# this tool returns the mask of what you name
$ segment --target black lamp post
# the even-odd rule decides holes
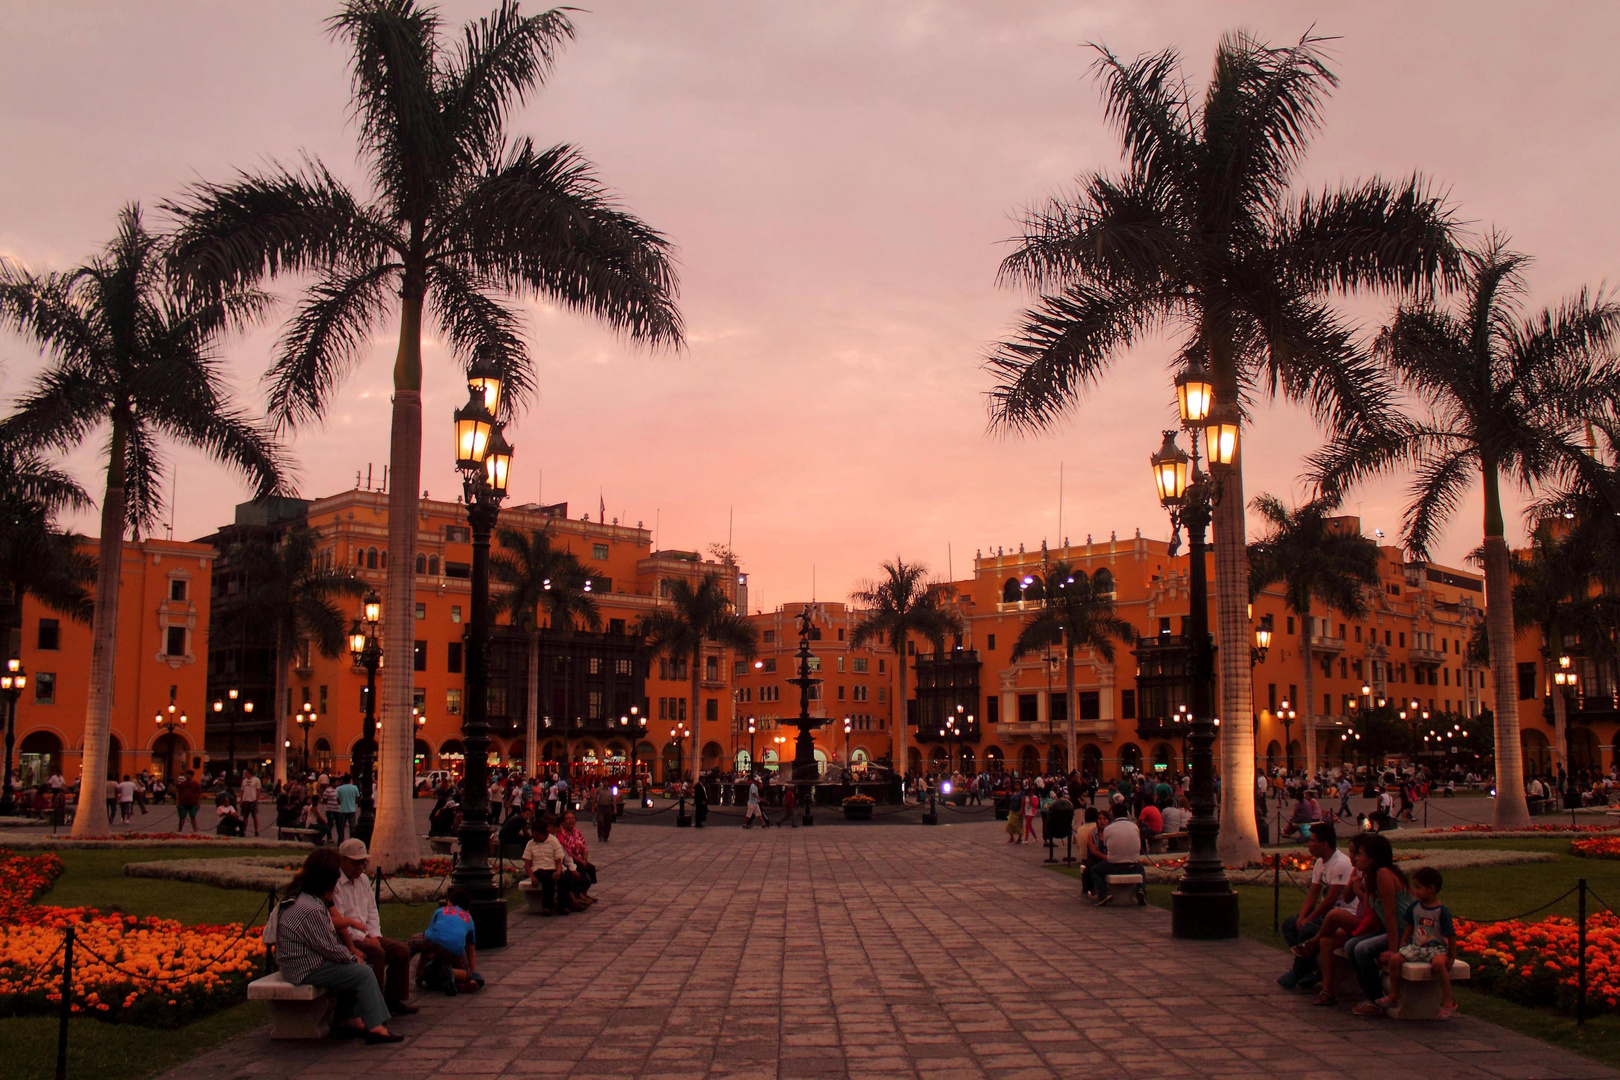
[[[1285,697],[1280,705],[1277,718],[1285,728],[1285,771],[1288,776],[1292,776],[1294,761],[1292,751],[1291,729],[1297,717],[1297,711],[1292,708],[1290,700]]]
[[[1181,881],[1172,897],[1172,935],[1180,939],[1224,939],[1238,936],[1238,899],[1226,878],[1216,844],[1219,827],[1215,815],[1214,776],[1214,746],[1217,720],[1212,716],[1213,658],[1209,632],[1205,532],[1221,494],[1218,477],[1206,477],[1198,470],[1200,442],[1204,442],[1212,471],[1230,466],[1237,456],[1238,426],[1235,410],[1213,410],[1214,387],[1205,373],[1193,367],[1176,379],[1181,419],[1191,432],[1192,460],[1175,445],[1176,431],[1166,431],[1162,448],[1150,458],[1161,503],[1171,512],[1173,527],[1187,526],[1189,543],[1189,626],[1192,645],[1192,715],[1188,739],[1192,781],[1191,801],[1193,816],[1188,825],[1190,850]]]
[[[305,701],[294,717],[294,722],[299,725],[303,733],[302,773],[307,777],[310,772],[309,749],[309,739],[310,731],[314,724],[319,718],[311,702]]]
[[[380,633],[381,601],[375,591],[369,591],[362,601],[362,616],[353,622],[349,636],[351,656],[355,664],[363,668],[367,676],[364,716],[361,735],[355,746],[352,757],[357,786],[359,790],[359,812],[353,835],[369,844],[375,821],[372,775],[376,748],[375,692],[377,672],[384,660]],[[423,718],[419,716],[413,728],[418,728]]]
[[[676,822],[676,826],[684,828],[691,826],[691,819],[687,811],[685,785],[680,781],[681,769],[678,765],[676,772],[676,780],[678,804]],[[677,749],[678,761],[684,763],[687,759],[684,747],[687,740],[691,738],[692,732],[684,721],[678,721],[670,732],[670,737]]]
[[[0,690],[4,695],[7,707],[4,741],[4,771],[0,778],[3,788],[0,792],[0,815],[12,815],[15,810],[12,774],[14,754],[16,713],[17,701],[27,682],[27,676],[19,659],[12,658],[7,661],[6,672],[0,675]]]
[[[800,622],[800,643],[796,655],[798,662],[798,676],[787,682],[798,687],[800,692],[800,712],[793,722],[798,729],[792,771],[792,781],[799,789],[799,798],[803,806],[803,825],[813,826],[812,806],[814,785],[819,776],[819,769],[814,754],[813,731],[829,722],[823,718],[814,718],[809,715],[810,689],[823,681],[811,676],[810,662],[812,658],[809,643],[812,626],[812,609],[808,604],[798,617]]]
[[[168,737],[169,757],[168,763],[169,769],[168,784],[173,785],[178,775],[174,762],[176,741],[173,734],[178,730],[183,730],[188,722],[188,715],[183,711],[177,711],[175,703],[171,702],[164,711],[155,715],[154,720],[156,726],[164,730]]]
[[[758,773],[756,750],[757,718],[751,714],[746,719],[747,729],[750,739],[749,776],[754,776]]]
[[[492,831],[488,819],[489,789],[486,650],[491,622],[489,591],[489,540],[507,490],[512,448],[507,444],[497,420],[501,401],[501,380],[498,370],[481,360],[468,371],[469,401],[454,413],[457,470],[461,472],[472,542],[470,622],[466,633],[465,702],[462,727],[465,752],[462,823],[458,835],[460,855],[452,874],[452,885],[468,891],[479,947],[504,947],[507,941],[507,906],[489,863]]]
[[[239,716],[243,713],[251,714],[253,710],[253,702],[240,700],[240,691],[236,688],[230,688],[226,694],[226,699],[216,699],[211,706],[216,717],[225,716],[228,734],[227,743],[227,761],[226,784],[228,789],[236,773],[235,752],[235,727]]]

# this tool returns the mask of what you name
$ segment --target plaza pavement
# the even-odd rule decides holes
[[[513,907],[510,946],[480,959],[489,987],[474,997],[421,997],[422,1013],[396,1021],[403,1045],[369,1048],[349,1042],[274,1043],[261,1031],[236,1039],[167,1074],[173,1080],[335,1078],[369,1074],[400,1080],[434,1077],[721,1078],[900,1078],[1199,1077],[1381,1080],[1401,1076],[1470,1080],[1538,1080],[1620,1076],[1592,1061],[1477,1020],[1423,1023],[1357,1019],[1347,1009],[1317,1009],[1274,985],[1284,954],[1254,942],[1188,943],[1170,940],[1167,913],[1157,908],[1094,909],[1081,901],[1077,881],[1040,867],[1043,849],[1005,845],[1002,827],[985,821],[930,828],[899,824],[743,831],[735,826],[676,830],[662,814],[656,824],[622,825],[592,852],[603,872],[595,909],[562,919],[539,919]]]

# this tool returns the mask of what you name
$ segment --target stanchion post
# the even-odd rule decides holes
[[[1279,932],[1280,920],[1280,869],[1281,851],[1273,853],[1274,885],[1274,896],[1273,929],[1274,933]]]
[[[267,896],[269,905],[266,915],[266,926],[270,919],[275,912],[279,897],[274,889],[268,889]],[[270,947],[266,947],[265,952],[264,975],[268,977],[272,969],[272,956]]]
[[[1048,853],[1045,863],[1050,864],[1057,862],[1054,850],[1054,839],[1050,833],[1050,829],[1048,827],[1046,838],[1046,845]]]
[[[66,1080],[69,1021],[71,1015],[74,926],[70,923],[65,928],[57,1053],[55,1076],[57,1080]]]
[[[1584,1027],[1587,986],[1586,937],[1587,921],[1587,879],[1581,877],[1578,881],[1578,942],[1577,946],[1578,990],[1576,1005],[1576,1019],[1578,1027]]]

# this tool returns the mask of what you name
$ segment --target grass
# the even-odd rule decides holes
[[[1620,902],[1620,860],[1580,858],[1569,854],[1570,838],[1452,840],[1433,846],[1444,851],[1475,849],[1543,851],[1557,855],[1556,862],[1447,870],[1442,899],[1458,917],[1489,921],[1515,916],[1554,899],[1585,877],[1591,892],[1588,898],[1588,913],[1602,910],[1596,896]],[[1523,1006],[1458,985],[1455,993],[1462,1012],[1620,1068],[1620,1016],[1610,1015],[1588,1019],[1583,1028],[1576,1025],[1573,1017],[1548,1009]],[[1239,887],[1241,936],[1279,949],[1278,972],[1288,963],[1280,933],[1273,930],[1274,891],[1269,885]],[[1277,897],[1278,919],[1297,913],[1304,894],[1284,876]],[[1577,901],[1574,895],[1531,917],[1532,921],[1553,914],[1575,917]],[[1149,887],[1149,903],[1168,909],[1171,889],[1165,886]],[[1058,872],[1078,878],[1076,869],[1063,867]],[[1421,838],[1414,837],[1406,842],[1421,846]],[[1303,883],[1309,875],[1295,875]]]
[[[124,850],[59,850],[65,873],[39,902],[59,906],[81,906],[175,919],[186,924],[242,922],[254,917],[262,924],[264,895],[251,891],[223,889],[204,884],[125,877],[122,866],[127,862],[288,854],[287,852],[238,848],[222,851],[132,847]],[[175,1030],[164,1031],[77,1018],[70,1021],[68,1060],[69,1077],[81,1077],[103,1072],[115,1062],[120,1080],[141,1080],[164,1072],[225,1041],[269,1022],[263,1003],[245,1002]],[[55,1017],[0,1017],[0,1046],[5,1047],[7,1080],[51,1080],[55,1074],[58,1022]],[[383,903],[380,914],[384,935],[402,941],[424,929],[433,909],[430,904]]]

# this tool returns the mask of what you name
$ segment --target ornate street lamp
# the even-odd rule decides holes
[[[1267,613],[1255,627],[1253,632],[1254,642],[1251,648],[1251,666],[1264,662],[1271,646],[1274,631],[1273,616]]]
[[[851,764],[849,756],[849,742],[853,724],[852,716],[846,715],[843,719],[844,749],[844,770],[847,779]]]
[[[1174,937],[1206,940],[1232,938],[1238,936],[1238,899],[1226,878],[1216,843],[1219,826],[1215,815],[1214,746],[1217,722],[1212,714],[1213,658],[1209,631],[1205,532],[1211,520],[1212,506],[1220,500],[1220,476],[1238,457],[1238,431],[1234,420],[1230,433],[1218,433],[1213,441],[1198,438],[1215,405],[1213,385],[1202,370],[1192,367],[1176,379],[1178,404],[1184,425],[1192,432],[1192,460],[1176,444],[1176,431],[1166,431],[1163,446],[1149,459],[1162,505],[1170,511],[1174,531],[1187,527],[1189,544],[1189,626],[1192,648],[1191,718],[1187,740],[1192,779],[1191,801],[1193,816],[1188,825],[1190,849],[1180,882],[1172,898],[1172,933]],[[1197,468],[1201,441],[1216,451],[1209,462],[1218,475],[1206,478]],[[1213,422],[1226,422],[1218,413]]]
[[[809,711],[811,688],[821,683],[820,679],[812,677],[810,663],[812,656],[809,646],[812,623],[812,608],[807,604],[798,617],[800,624],[800,641],[796,656],[798,660],[798,674],[796,678],[788,680],[789,684],[797,686],[800,692],[800,710],[793,722],[798,729],[791,777],[793,782],[799,789],[799,798],[803,806],[803,825],[810,826],[814,824],[812,810],[814,785],[819,776],[819,769],[814,753],[813,731],[829,722],[826,718],[811,718]]]
[[[1291,729],[1297,717],[1297,711],[1292,708],[1289,698],[1283,698],[1276,717],[1285,728],[1285,772],[1291,776],[1293,768]]]
[[[353,834],[369,844],[375,820],[375,806],[372,794],[377,730],[375,715],[376,675],[384,660],[380,631],[382,603],[375,591],[370,591],[362,600],[362,616],[353,621],[349,635],[349,644],[352,661],[366,672],[365,705],[361,736],[354,748],[352,759],[359,795],[359,811]],[[417,716],[418,729],[424,718]]]
[[[311,702],[305,701],[294,717],[294,721],[303,730],[303,758],[302,771],[307,778],[310,771],[309,760],[309,738],[310,730],[319,718]]]
[[[15,811],[12,775],[15,735],[17,701],[27,684],[27,675],[19,659],[13,657],[7,661],[6,670],[0,677],[0,690],[4,695],[7,707],[4,741],[4,770],[0,777],[3,788],[0,792],[0,815],[10,816]]]
[[[489,591],[489,540],[506,493],[512,452],[497,420],[503,387],[498,367],[482,359],[467,372],[468,402],[454,413],[457,470],[462,473],[465,502],[472,538],[470,618],[466,636],[462,732],[465,751],[463,783],[463,819],[458,835],[460,855],[452,874],[452,885],[467,890],[480,946],[503,947],[507,941],[507,907],[490,865],[489,787],[486,652],[491,622]]]
[[[171,701],[163,712],[154,715],[155,726],[162,729],[168,737],[169,757],[168,763],[169,771],[168,781],[172,786],[177,776],[177,772],[174,761],[176,741],[174,737],[175,730],[183,730],[188,722],[188,715],[183,711],[177,711],[175,703]]]
[[[216,716],[227,715],[228,740],[227,787],[236,773],[235,752],[235,727],[238,719],[243,713],[251,715],[254,706],[251,701],[240,700],[240,691],[236,688],[229,688],[226,694],[226,699],[216,699],[212,704],[212,710]]]
[[[750,737],[750,747],[749,772],[751,777],[758,772],[756,750],[757,718],[751,714],[746,719],[747,732]]]

